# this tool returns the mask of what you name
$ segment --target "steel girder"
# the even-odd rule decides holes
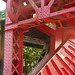
[[[4,61],[4,75],[12,75],[10,74],[18,75],[22,75],[22,56],[23,40],[23,32],[26,32],[30,29],[28,28],[34,27],[39,30],[50,36],[51,36],[51,43],[50,45],[51,49],[50,49],[52,56],[51,54],[51,58],[55,52],[56,53],[62,46],[65,41],[70,35],[75,36],[75,20],[74,22],[75,18],[75,0],[71,0],[69,3],[69,0],[63,0],[67,2],[65,3],[61,0],[62,4],[60,2],[60,0],[52,0],[45,2],[45,0],[41,0],[41,2],[34,0],[35,1],[31,0],[27,0],[29,1],[26,0],[26,6],[21,6],[23,5],[23,1],[21,0],[16,0],[19,2],[17,2],[14,0],[7,0],[6,16],[5,33],[5,40]],[[50,29],[44,25],[48,23],[52,23],[52,28]],[[33,14],[36,13],[36,17],[34,18],[33,19]],[[57,8],[57,10],[55,10],[56,6],[54,4],[58,5]],[[58,8],[61,7],[60,4],[64,7],[62,8]],[[40,20],[44,23],[40,23],[39,21]],[[46,66],[47,71],[48,70],[48,66]],[[55,63],[53,62],[55,61],[51,60],[52,63]],[[59,58],[60,59],[59,55],[57,55]],[[48,61],[49,59],[48,57],[48,60],[45,61]],[[34,69],[36,68],[37,70],[36,66]],[[33,69],[32,73],[34,71]],[[41,67],[42,68],[44,65]],[[13,7],[13,11],[12,9]],[[43,62],[45,63],[47,62]],[[41,75],[41,73],[39,74]],[[30,11],[31,10],[33,11]],[[65,69],[64,70],[65,72]],[[39,73],[39,70],[38,71]]]

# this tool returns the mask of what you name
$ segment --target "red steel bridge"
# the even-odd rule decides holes
[[[49,51],[39,63],[38,61],[38,63],[29,74],[30,75],[75,75],[75,0],[4,0],[6,3],[6,11],[5,28],[5,38],[4,55],[4,62],[3,75],[23,75],[22,67],[23,67],[23,33],[29,32],[29,29],[34,28],[47,35],[50,37],[50,43],[49,47],[50,47]],[[49,24],[47,23],[51,23],[52,27],[51,28],[45,25],[45,24]],[[36,14],[36,17],[34,18],[33,19],[33,14]],[[39,34],[38,32],[37,34]],[[42,35],[41,37],[43,37]],[[34,32],[35,34],[35,31]]]

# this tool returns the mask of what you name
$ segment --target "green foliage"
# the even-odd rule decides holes
[[[46,23],[48,24],[44,24],[51,28],[52,26],[52,24],[50,23]]]
[[[49,23],[45,24],[45,25],[51,28],[52,26],[52,24],[50,23]],[[33,14],[33,18],[37,17],[36,16],[36,14]],[[43,21],[39,20],[40,23],[43,23]]]
[[[1,11],[0,12],[0,20],[4,20],[5,18],[5,11],[7,10],[3,10]]]
[[[27,73],[29,73],[36,64],[38,60],[38,58],[42,50],[40,49],[30,47],[24,46],[23,47],[23,58],[25,62],[25,65],[29,67],[25,69],[27,69]]]
[[[0,12],[0,20],[4,20],[5,18],[5,11],[7,10],[3,10],[1,11]],[[0,32],[1,30],[1,23],[0,25]]]
[[[0,25],[0,32],[1,30],[1,23]]]
[[[36,14],[33,14],[33,18],[37,17],[36,16]]]

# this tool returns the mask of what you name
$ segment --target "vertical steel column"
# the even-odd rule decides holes
[[[54,52],[55,50],[55,36],[51,36],[50,47],[50,52]]]
[[[13,41],[13,30],[8,30],[10,31],[5,31],[5,38],[4,42],[5,40],[4,45],[4,62],[3,75],[11,75],[12,69],[12,55]],[[6,6],[6,17],[5,24],[9,24],[12,23],[9,17],[8,18],[7,8]]]
[[[55,36],[51,36],[50,47],[50,52],[54,52],[55,50]],[[52,29],[56,31],[56,24],[54,23],[52,23]]]
[[[62,45],[64,35],[64,31],[63,28],[57,28],[56,30],[55,43],[55,51],[60,45],[61,43]]]
[[[13,39],[13,30],[9,30],[11,31],[6,31],[5,34],[5,40],[4,53],[4,70],[3,75],[11,75],[12,69],[12,51]]]
[[[22,66],[23,60],[23,31],[20,29],[16,29],[14,30],[13,43],[13,48],[12,53],[13,51],[12,60],[12,75],[22,75],[23,71],[22,73],[22,69],[23,65]]]
[[[19,60],[20,58],[19,65],[19,72],[20,74],[18,75],[23,75],[23,30],[20,29],[20,42],[19,40],[20,44],[20,51]]]

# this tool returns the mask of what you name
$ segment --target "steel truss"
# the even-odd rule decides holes
[[[75,18],[75,0],[63,0],[65,1],[61,0],[62,1],[58,0],[47,0],[47,2],[44,0],[25,0],[27,1],[20,0],[14,1],[16,0],[7,0],[6,16],[5,31],[5,45],[4,50],[5,48],[4,53],[4,72],[3,70],[4,75],[23,75],[22,72],[22,60],[23,62],[22,58],[23,52],[22,53],[23,45],[23,32],[28,32],[29,28],[34,27],[44,33],[48,35],[49,36],[51,36],[50,49],[50,53],[47,57],[47,59],[42,59],[45,61],[41,61],[38,65],[39,66],[35,66],[35,68],[31,71],[30,75],[33,74],[31,75],[38,73],[47,62],[66,42],[70,36],[70,35],[74,37],[75,39],[75,20],[74,22]],[[59,70],[56,65],[54,60],[52,58],[51,62],[55,67],[56,68]],[[49,66],[45,66],[45,70],[46,68],[49,75],[50,74],[52,75],[50,71],[49,70]],[[48,26],[44,25],[48,23],[52,23],[52,28],[46,27]],[[63,59],[60,58],[60,54],[56,54],[57,58],[61,60],[65,63]],[[37,17],[33,18],[33,14],[35,14],[36,12],[36,16]],[[25,6],[23,5],[24,1],[27,5]],[[42,72],[41,72],[37,75],[41,75]],[[64,68],[63,67],[63,71],[66,72]],[[60,71],[58,72],[62,75],[62,73]],[[72,74],[75,72],[71,71]],[[70,60],[69,58],[66,59]],[[56,4],[57,6],[57,7],[55,6]],[[41,20],[42,22],[42,23],[40,22]],[[63,7],[60,6],[62,5]],[[58,10],[55,10],[56,9]],[[75,47],[75,44],[74,45]],[[44,74],[44,71],[43,72]]]

